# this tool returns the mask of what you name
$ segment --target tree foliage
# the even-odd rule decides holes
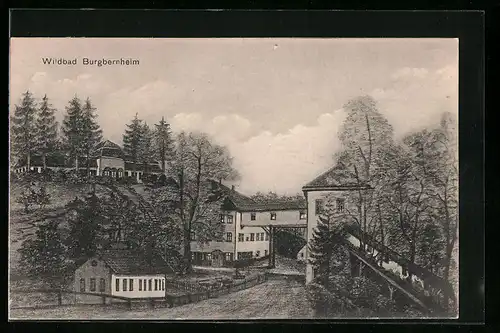
[[[97,116],[96,109],[89,98],[87,98],[84,103],[82,110],[81,128],[79,129],[81,133],[82,147],[83,153],[86,158],[86,174],[89,175],[90,163],[90,159],[93,148],[102,140],[102,131],[97,121]]]
[[[27,167],[29,171],[31,164],[31,159],[32,155],[36,150],[37,145],[36,140],[36,114],[37,112],[35,100],[31,92],[26,91],[23,95],[20,105],[15,105],[15,110],[11,118],[11,131],[12,149],[15,155],[20,158],[26,158]]]
[[[198,242],[207,242],[211,240],[222,239],[222,226],[219,220],[220,207],[224,196],[213,188],[214,180],[235,178],[236,172],[232,167],[232,159],[227,149],[212,142],[206,134],[200,133],[188,133],[182,132],[177,136],[175,154],[169,165],[172,176],[171,181],[165,186],[154,190],[155,204],[170,212],[172,217],[176,221],[182,233],[182,241],[184,257],[187,269],[191,269],[191,241],[194,234]]]
[[[76,96],[72,99],[71,99],[66,107],[66,114],[65,114],[62,126],[62,130],[64,141],[64,146],[70,157],[75,160],[75,169],[78,170],[79,166],[79,158],[84,154],[84,139],[82,134],[83,120],[83,112],[81,102],[79,98]]]
[[[142,135],[143,131],[142,122],[138,117],[137,113],[131,123],[126,125],[127,127],[123,136],[123,148],[125,155],[130,157],[135,164],[139,163],[140,159],[140,152],[142,140]]]
[[[39,225],[36,231],[34,239],[28,239],[24,241],[19,251],[21,255],[21,263],[27,272],[28,276],[41,280],[49,284],[50,287],[57,288],[64,286],[69,278],[68,273],[68,268],[71,267],[67,257],[67,251],[62,241],[58,228],[58,224],[54,220],[47,223]]]
[[[49,101],[46,95],[44,95],[39,109],[38,116],[36,122],[36,136],[37,150],[42,156],[43,165],[44,171],[46,168],[46,155],[52,153],[57,148],[58,142],[58,123],[56,122],[54,112],[56,111],[49,102]]]
[[[173,157],[174,145],[174,141],[172,137],[172,133],[170,129],[170,125],[165,120],[163,116],[161,120],[155,125],[154,134],[154,143],[156,156],[160,163],[163,172],[165,173],[165,168],[168,161]]]

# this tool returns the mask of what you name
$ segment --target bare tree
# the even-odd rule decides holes
[[[182,230],[184,258],[188,272],[191,268],[191,241],[195,239],[200,242],[205,242],[222,237],[222,226],[219,220],[220,206],[224,197],[211,185],[218,184],[217,180],[227,180],[237,178],[237,173],[232,167],[232,160],[227,149],[212,142],[206,134],[200,133],[189,133],[181,132],[177,137],[175,155],[171,162],[169,167],[172,171],[173,179],[165,186],[155,190],[154,195],[158,203],[163,205],[177,220]]]
[[[363,234],[367,234],[370,221],[370,214],[376,202],[373,191],[363,189],[369,185],[373,187],[377,178],[377,174],[383,172],[380,161],[386,148],[392,144],[392,136],[393,132],[392,127],[377,109],[375,100],[369,96],[361,96],[350,101],[344,106],[347,116],[339,135],[343,148],[342,152],[337,155],[337,162],[345,166],[353,179],[354,179],[358,189],[356,195],[352,197],[357,211],[356,214],[351,214],[360,226]],[[365,241],[361,239],[361,247],[365,249]]]

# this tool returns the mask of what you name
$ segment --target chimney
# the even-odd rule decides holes
[[[234,193],[235,189],[235,185],[232,185],[231,188],[231,189]]]
[[[222,184],[222,179],[220,177],[219,181],[219,184]]]

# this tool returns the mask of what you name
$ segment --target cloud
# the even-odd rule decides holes
[[[211,118],[205,117],[200,113],[180,113],[171,118],[171,126],[174,131],[202,131],[210,135],[215,142],[227,146],[234,160],[234,166],[240,173],[242,178],[238,186],[242,192],[250,194],[260,191],[268,191],[272,190],[281,193],[295,193],[300,192],[302,186],[324,170],[330,167],[333,162],[332,157],[340,146],[337,136],[337,132],[346,114],[341,109],[337,111],[320,115],[314,124],[309,126],[299,124],[282,133],[274,133],[260,130],[260,124],[251,122],[246,118],[236,114],[221,115]]]
[[[394,81],[386,87],[374,89],[370,93],[378,102],[379,109],[393,126],[396,137],[400,137],[410,132],[419,130],[425,127],[434,126],[438,123],[441,113],[446,111],[458,114],[458,64],[451,64],[435,70],[431,71],[420,69],[403,68],[395,72],[392,77]]]
[[[403,79],[408,78],[419,78],[421,79],[426,77],[429,71],[425,68],[415,68],[405,67],[398,70],[391,75],[392,79],[395,80]]]
[[[234,158],[235,166],[242,175],[240,187],[243,191],[251,192],[272,190],[277,192],[290,194],[300,192],[301,187],[331,165],[333,154],[341,147],[337,138],[337,132],[345,116],[343,111],[320,115],[317,119],[317,123],[311,126],[297,125],[286,132],[275,134],[265,131],[243,142],[238,142],[229,146]]]

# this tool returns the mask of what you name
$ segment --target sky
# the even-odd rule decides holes
[[[393,126],[396,138],[428,126],[437,126],[442,111],[458,114],[458,39],[296,39],[292,38],[282,39],[200,39],[12,38],[10,52],[10,113],[19,101],[23,92],[30,90],[38,100],[46,94],[57,111],[57,120],[62,121],[67,102],[75,96],[84,99],[89,97],[97,108],[98,118],[105,138],[120,144],[125,127],[136,114],[150,125],[157,122],[164,116],[174,131],[202,131],[211,135],[214,141],[228,147],[234,159],[234,167],[242,174],[236,188],[243,193],[251,194],[257,191],[291,194],[300,192],[302,186],[332,166],[334,153],[341,149],[337,133],[345,117],[342,107],[349,99],[368,94],[376,99],[379,110]],[[82,63],[84,57],[91,59],[139,59],[139,65],[89,66]],[[51,65],[43,63],[42,58],[77,59],[77,65]]]

